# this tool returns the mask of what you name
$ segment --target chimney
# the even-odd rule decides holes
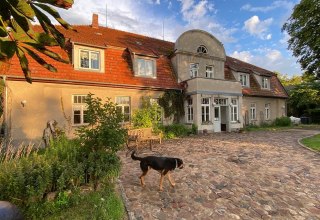
[[[93,13],[92,18],[92,26],[91,24],[92,28],[99,28],[98,15],[98,14]]]

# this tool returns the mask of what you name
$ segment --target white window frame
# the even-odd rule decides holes
[[[231,110],[231,122],[238,122],[239,118],[239,114],[238,99],[234,99],[236,98],[232,99],[231,100],[231,106],[230,104]]]
[[[211,120],[211,116],[210,111],[211,113],[210,104],[210,98],[202,98],[201,101],[201,119],[202,123],[210,122]]]
[[[214,66],[210,65],[207,65],[206,68],[206,78],[214,78]]]
[[[92,70],[95,71],[99,71],[101,67],[101,53],[99,51],[84,49],[80,49],[79,52],[79,68],[82,69]],[[88,67],[83,67],[82,65],[81,58],[82,52],[87,53],[88,53]],[[94,68],[92,65],[92,61],[95,53],[98,59],[98,68]]]
[[[73,126],[77,126],[88,125],[87,121],[86,123],[85,120],[85,116],[87,109],[87,105],[85,102],[85,97],[86,99],[87,95],[82,95],[78,94],[80,95],[72,95],[72,124]],[[76,123],[75,120],[75,111],[81,111],[76,115],[80,115],[80,119],[79,122]]]
[[[207,54],[208,52],[207,48],[203,45],[200,45],[197,49],[197,53],[203,54]]]
[[[270,105],[271,107],[270,103],[266,103],[268,104],[265,104],[265,120],[270,120]]]
[[[256,104],[255,103],[251,103],[250,106],[250,120],[256,120]]]
[[[93,72],[104,73],[105,71],[105,53],[104,48],[95,48],[81,45],[77,45],[75,44],[72,51],[72,60],[74,67],[75,70],[82,71]],[[89,54],[89,66],[88,68],[84,67],[81,67],[81,52],[88,52]],[[92,68],[92,66],[90,60],[92,56],[93,53],[97,53],[98,55],[98,62],[99,68]]]
[[[199,64],[197,63],[190,63],[189,67],[190,71],[190,77],[193,78],[197,77],[198,76],[199,68]]]
[[[121,122],[125,123],[130,122],[131,118],[131,100],[130,96],[117,96],[116,99],[116,108],[119,109],[119,108],[121,109],[121,113],[122,113],[124,117],[123,116],[123,121]],[[129,113],[126,113],[125,110],[126,107],[129,107]],[[128,98],[128,101],[123,103],[121,99],[125,99]],[[126,115],[127,117],[128,115],[127,119],[128,118],[126,121]]]
[[[187,109],[186,113],[187,123],[193,123],[194,118],[193,111],[193,100],[192,98],[188,98],[186,102],[187,102]]]
[[[264,89],[270,89],[270,78],[268,77],[262,77],[262,82],[261,87]]]
[[[239,80],[242,86],[245,87],[249,87],[249,75],[244,73],[240,73],[239,76]]]
[[[135,60],[135,76],[141,77],[152,78],[156,78],[156,60],[151,58],[141,57],[136,57]],[[151,67],[151,71],[150,69]]]

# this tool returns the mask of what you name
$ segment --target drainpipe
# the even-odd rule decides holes
[[[7,117],[8,113],[7,114],[8,110],[8,91],[6,79],[6,76],[4,76],[2,77],[4,85],[3,104],[3,117],[4,133],[4,142],[6,146],[8,139],[8,115]]]

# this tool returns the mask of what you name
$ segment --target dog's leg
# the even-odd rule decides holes
[[[145,185],[144,176],[146,176],[148,172],[148,170],[144,171],[143,171],[142,175],[138,178],[140,178],[140,181],[143,188]]]
[[[161,191],[163,191],[163,181],[165,176],[162,172],[161,174],[160,182],[159,189]]]
[[[176,186],[175,185],[175,184],[172,178],[171,177],[170,172],[168,172],[167,177],[168,175],[168,179],[172,187]]]

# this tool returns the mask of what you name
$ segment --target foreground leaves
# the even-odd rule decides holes
[[[32,0],[28,1],[24,0],[1,0],[0,17],[0,70],[4,70],[3,66],[7,65],[11,58],[15,55],[19,58],[20,65],[26,79],[30,84],[32,81],[31,72],[29,67],[29,63],[28,59],[33,59],[49,71],[56,72],[56,68],[38,55],[38,52],[57,61],[67,63],[70,61],[64,59],[58,54],[45,48],[48,46],[59,46],[64,50],[66,46],[65,38],[53,24],[44,12],[46,12],[59,22],[65,29],[72,29],[72,26],[62,19],[60,15],[52,6],[67,9],[71,7],[73,3],[73,0]],[[38,20],[43,31],[35,31],[31,22],[34,22]]]

